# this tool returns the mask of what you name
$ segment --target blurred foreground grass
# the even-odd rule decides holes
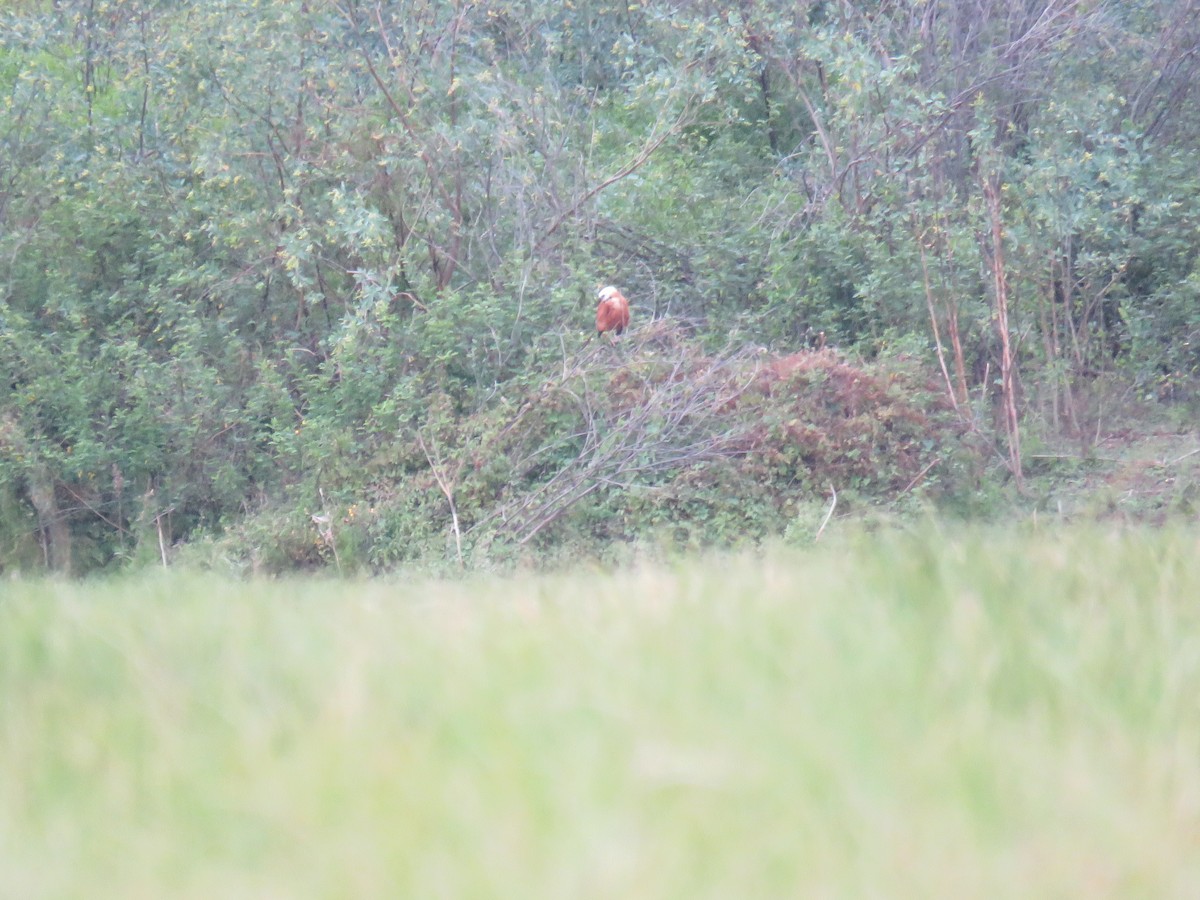
[[[232,898],[373,897],[1194,897],[1200,895],[1200,536],[1191,531],[927,532],[856,537],[811,550],[704,559],[621,571],[457,582],[295,580],[241,583],[175,572],[94,583],[0,582],[0,897]]]

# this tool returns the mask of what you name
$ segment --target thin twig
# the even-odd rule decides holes
[[[61,487],[81,504],[83,508],[87,509],[101,520],[122,534],[129,534],[128,530],[121,525],[120,523],[109,518],[105,515],[95,506],[90,503],[82,496],[74,490],[68,484],[60,483]]]
[[[160,551],[160,555],[162,563],[164,569],[168,568],[168,564],[166,548],[162,524],[163,517],[168,515],[173,511],[174,506],[157,514],[154,518]]]
[[[432,472],[438,485],[448,502],[452,518],[452,528],[455,539],[458,564],[461,570],[464,566],[460,526],[453,494],[456,485],[443,478],[441,462],[436,461],[428,448],[419,430],[417,434],[418,442],[428,461]],[[457,472],[453,481],[457,482]]]
[[[1173,466],[1178,463],[1192,456],[1200,453],[1200,448],[1197,448],[1186,453],[1172,460],[1164,462],[1160,464],[1163,467]]]
[[[919,472],[897,496],[902,496],[906,494],[922,480],[923,478],[937,463],[941,461],[941,456],[934,459]]]
[[[689,101],[674,123],[666,127],[663,132],[652,139],[644,146],[635,158],[613,174],[587,190],[569,207],[557,216],[534,245],[533,255],[537,255],[549,239],[553,236],[566,220],[577,213],[582,207],[607,188],[632,174],[642,167],[661,146],[686,123],[691,113],[691,105]]]
[[[322,504],[323,516],[312,516],[314,523],[318,525],[319,534],[332,551],[339,574],[342,570],[333,528],[333,519],[328,509],[323,489],[319,487],[318,491]],[[326,526],[326,531],[320,532],[320,526],[323,522]]]
[[[829,485],[832,497],[831,503],[823,521],[817,531],[814,537],[814,543],[819,541],[825,529],[833,514],[837,504],[837,493],[832,483]]]

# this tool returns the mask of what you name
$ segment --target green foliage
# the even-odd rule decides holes
[[[661,323],[618,345],[593,347],[561,360],[558,372],[537,383],[506,383],[504,396],[468,411],[443,387],[420,397],[406,394],[386,416],[380,407],[369,419],[375,427],[338,442],[330,440],[331,421],[306,418],[300,432],[315,479],[221,540],[219,558],[241,560],[239,567],[274,571],[303,564],[379,570],[415,564],[436,570],[507,568],[519,563],[613,556],[616,547],[682,548],[752,544],[785,531],[802,506],[840,494],[839,516],[862,516],[874,509],[949,499],[969,488],[971,444],[963,441],[961,422],[920,368],[899,358],[868,366],[854,363],[830,350],[779,356],[739,348],[713,354],[679,328]],[[316,512],[330,523],[324,545],[307,517]],[[299,501],[305,502],[305,519],[288,517]]]
[[[539,492],[551,475],[628,447],[677,448],[700,435],[663,411],[690,400],[641,357],[628,372],[659,410],[643,416],[617,404],[604,424],[550,394],[602,397],[603,377],[575,372],[598,285],[616,281],[633,300],[635,330],[659,319],[687,322],[696,339],[674,359],[708,375],[744,345],[766,346],[780,357],[828,344],[871,360],[906,347],[943,378],[940,389],[976,433],[999,368],[984,181],[999,184],[1022,411],[1089,444],[1102,416],[1095,379],[1120,372],[1143,396],[1186,401],[1200,372],[1197,306],[1197,24],[1188,4],[1069,4],[1050,15],[997,2],[878,5],[553,2],[312,4],[301,0],[227,0],[206,4],[9,2],[0,14],[0,440],[1,566],[29,566],[31,546],[60,568],[169,556],[181,542],[245,525],[246,545],[269,544],[275,521],[291,548],[263,566],[328,564],[378,568],[424,558],[535,559],[672,530],[671,541],[733,543],[780,531],[791,495],[775,480],[751,487],[736,470],[599,482],[569,515]],[[859,437],[808,449],[815,471],[797,478],[812,499],[831,480],[869,502],[890,502],[911,476],[909,451],[851,413]],[[347,529],[345,554],[307,547],[311,520],[366,503],[378,518]],[[783,418],[771,440],[786,443],[834,427],[801,413]],[[529,406],[542,447],[497,437]],[[462,519],[457,541],[432,522],[452,504]],[[525,519],[501,529],[489,516],[519,508]],[[471,445],[492,448],[476,471]],[[875,396],[871,416],[895,412]]]

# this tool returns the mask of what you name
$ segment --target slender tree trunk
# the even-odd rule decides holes
[[[948,396],[956,412],[959,411],[959,400],[946,362],[943,344],[938,323],[938,318],[931,281],[929,275],[926,254],[922,236],[918,235],[917,239],[920,250],[923,282],[932,333],[935,343],[937,357],[945,382]]]
[[[966,404],[969,395],[967,382],[965,360],[960,334],[958,319],[958,309],[956,300],[948,303],[947,328],[953,352],[956,382],[960,403]]]
[[[47,566],[51,571],[70,575],[72,563],[72,548],[70,531],[65,518],[58,507],[53,480],[45,470],[40,468],[29,474],[29,497],[38,515],[39,525],[43,534],[43,545]]]
[[[1023,487],[1019,429],[1015,392],[1015,367],[1012,349],[1008,312],[1009,300],[1003,241],[1003,231],[999,198],[1000,190],[999,176],[993,175],[983,177],[983,189],[989,212],[991,228],[991,263],[995,300],[995,321],[1001,344],[1001,382],[1002,402],[1009,454],[1009,467],[1019,487]]]

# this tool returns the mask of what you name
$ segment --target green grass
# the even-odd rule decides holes
[[[618,571],[457,582],[296,580],[240,583],[180,572],[93,583],[0,582],[0,897],[172,898],[435,897],[589,898],[696,897],[1194,897],[1200,894],[1200,538],[1195,531],[962,532],[931,531],[856,537],[803,552],[782,550]]]

